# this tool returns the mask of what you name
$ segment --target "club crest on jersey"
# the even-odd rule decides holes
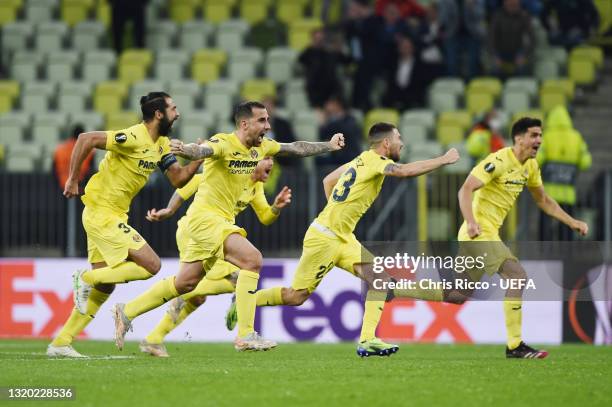
[[[258,154],[256,150],[251,150],[250,152],[251,158],[256,159],[258,156]]]
[[[163,150],[163,147],[161,146],[159,146],[159,154],[162,154]]]
[[[495,169],[495,165],[493,163],[489,162],[484,165],[484,170],[488,173],[492,173]]]
[[[119,133],[115,135],[115,142],[121,144],[126,142],[127,140],[127,135],[124,133]]]

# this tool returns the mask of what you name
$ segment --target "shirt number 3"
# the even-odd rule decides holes
[[[350,168],[343,174],[344,181],[341,185],[336,187],[333,194],[333,199],[338,202],[342,202],[346,200],[350,192],[351,187],[352,187],[356,180],[356,171],[354,168]],[[341,189],[341,194],[340,191],[340,187]]]

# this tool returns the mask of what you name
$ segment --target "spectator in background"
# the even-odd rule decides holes
[[[470,78],[477,76],[481,73],[481,52],[483,40],[486,34],[485,17],[485,8],[483,0],[438,0],[438,7],[439,19],[443,34],[447,74],[451,76],[461,75]],[[463,75],[462,57],[465,53],[467,57],[467,75]]]
[[[386,92],[383,98],[383,105],[401,110],[416,107],[424,106],[425,93],[428,83],[428,73],[426,69],[415,51],[415,47],[410,37],[406,35],[399,35],[396,42],[397,50],[397,55],[391,63],[387,81],[387,87]]]
[[[330,135],[340,133],[344,134],[345,146],[342,150],[336,151],[326,155],[316,157],[316,163],[321,166],[325,165],[334,166],[338,166],[349,162],[362,152],[362,142],[364,138],[362,128],[354,117],[347,110],[346,104],[342,96],[338,95],[334,95],[325,103],[324,110],[324,122],[319,129],[319,140],[323,141],[328,140]]]
[[[592,163],[592,159],[582,135],[573,126],[572,120],[565,106],[557,106],[549,112],[544,130],[542,142],[536,157],[541,170],[545,191],[569,214],[573,216],[576,199],[576,193],[575,189],[577,173],[588,169]],[[546,216],[540,216],[540,240],[572,240],[573,233],[570,228]]]
[[[290,122],[276,114],[276,101],[274,97],[268,96],[263,99],[262,102],[265,106],[269,116],[270,116],[270,123],[271,129],[266,136],[281,143],[292,143],[296,140],[293,128]],[[302,164],[302,160],[295,160],[295,158],[278,156],[275,160],[280,166],[285,167],[301,168]]]
[[[497,11],[492,20],[489,29],[490,50],[493,65],[492,70],[494,74],[504,79],[510,76],[517,75],[526,75],[529,71],[529,65],[532,59],[532,53],[535,43],[534,34],[531,19],[528,13],[521,8],[520,0],[504,0],[503,8]]]
[[[534,17],[539,17],[542,11],[543,6],[541,0],[520,0],[521,5],[524,10]],[[503,0],[485,0],[486,4],[486,10],[488,17],[492,17],[498,9],[502,7],[503,3]]]
[[[357,64],[353,79],[352,106],[367,112],[371,107],[370,95],[373,81],[381,75],[384,64],[380,47],[383,35],[383,18],[375,14],[368,0],[352,0],[349,5],[347,20],[343,25],[345,37],[348,42],[351,58]]]
[[[398,6],[395,2],[388,2],[384,7],[382,16],[383,20],[382,41],[379,45],[382,53],[381,58],[383,64],[382,69],[385,71],[389,69],[389,65],[397,56],[397,36],[408,32],[408,25],[401,15]],[[383,72],[386,76],[388,72]]]
[[[444,42],[442,35],[442,27],[440,22],[437,3],[433,2],[426,8],[426,18],[422,20],[417,28],[413,30],[413,36],[416,40],[416,48],[420,50],[419,56],[427,68],[430,73],[430,81],[446,74],[446,67],[442,51],[442,47]]]
[[[126,23],[132,21],[133,37],[133,46],[136,48],[145,48],[145,11],[148,0],[109,0],[110,6],[112,10],[112,23],[113,43],[116,53],[120,54],[124,48],[123,40],[124,36],[124,30]]]
[[[334,42],[327,39],[322,29],[317,29],[312,32],[312,42],[299,56],[298,61],[304,68],[306,80],[306,90],[311,108],[322,108],[325,103],[331,95],[335,94],[342,93],[342,86],[337,71],[340,65],[346,64],[350,61],[349,57],[343,54],[340,50],[333,46]]]
[[[377,15],[384,16],[388,5],[392,5],[397,8],[399,14],[402,19],[417,18],[421,18],[425,17],[426,11],[424,7],[420,5],[417,1],[413,0],[376,0],[375,9]]]
[[[491,153],[503,148],[505,144],[501,133],[502,121],[498,114],[495,110],[491,110],[472,128],[466,140],[466,149],[472,160],[472,164],[475,165],[485,158]]]
[[[569,49],[586,41],[597,29],[599,25],[599,16],[596,8],[591,0],[548,0],[544,4],[541,16],[541,20],[544,27],[548,32],[550,44],[565,47]],[[554,13],[555,19],[551,18]]]
[[[76,124],[70,137],[56,147],[53,157],[53,174],[61,191],[63,191],[70,172],[70,164],[72,152],[76,143],[77,139],[80,134],[85,132],[84,128],[82,124]],[[94,155],[93,150],[83,162],[79,173],[80,176],[79,183],[92,174],[92,164]]]

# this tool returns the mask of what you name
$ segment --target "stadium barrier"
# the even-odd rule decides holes
[[[80,218],[83,206],[79,200],[67,201],[51,175],[38,173],[0,173],[0,256],[53,257],[77,257],[86,255],[86,241]],[[465,178],[465,174],[435,173],[410,180],[386,179],[379,197],[359,223],[355,233],[361,240],[398,240],[443,241],[454,240],[462,220],[457,201],[457,192]],[[250,209],[237,216],[237,222],[248,231],[250,240],[267,256],[280,257],[298,257],[301,251],[302,240],[307,227],[324,205],[325,201],[321,180],[332,168],[297,170],[285,168],[267,194],[270,203],[274,198],[274,193],[287,184],[293,191],[293,201],[283,212],[279,220],[270,226],[262,226]],[[162,257],[174,257],[177,253],[175,241],[176,221],[187,211],[187,203],[169,220],[153,224],[145,220],[147,209],[165,207],[173,191],[168,182],[159,173],[155,174],[133,201],[130,211],[130,222]],[[581,195],[577,207],[576,216],[589,222],[591,231],[587,239],[609,241],[612,237],[612,170],[600,174],[591,188]],[[537,219],[541,215],[527,192],[523,193],[506,223],[502,236],[506,240],[537,240]]]

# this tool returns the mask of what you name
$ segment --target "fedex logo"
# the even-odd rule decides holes
[[[16,288],[16,283],[35,279],[34,261],[8,261],[0,263],[0,337],[15,337],[19,336],[36,337],[50,337],[61,327],[71,313],[74,305],[71,292],[63,297],[53,290],[24,290]],[[35,329],[34,320],[39,318],[38,312],[32,312],[31,318],[23,320],[15,318],[15,309],[22,306],[31,306],[34,310],[38,299],[41,300],[51,312],[50,316],[43,322],[40,329]]]
[[[295,341],[316,340],[325,329],[330,329],[339,341],[353,341],[359,338],[363,308],[363,299],[358,289],[345,289],[341,283],[328,288],[324,284],[312,294],[307,302],[302,307],[293,307],[289,306],[275,307],[280,309],[282,327]],[[416,307],[416,300],[396,299],[386,304],[377,332],[380,337],[394,340],[434,342],[443,336],[452,338],[453,342],[472,343],[472,339],[458,317],[464,305],[459,305],[431,302],[421,302],[419,311]],[[260,284],[270,281],[265,287],[282,284],[278,280],[291,281],[285,277],[285,265],[264,265],[260,279]],[[257,311],[255,329],[266,336],[266,330],[262,322],[273,307],[259,307]],[[418,311],[413,319],[408,322],[397,322],[397,316],[406,310]],[[334,290],[331,300],[326,300],[316,291],[328,289]],[[361,312],[345,313],[346,306],[353,309],[357,303]],[[342,273],[338,270],[334,270],[325,278],[330,278],[333,273]],[[346,274],[346,278],[355,278]]]

